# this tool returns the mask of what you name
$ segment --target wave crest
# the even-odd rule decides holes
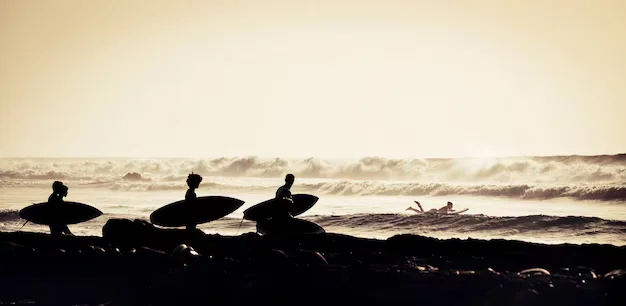
[[[0,222],[6,222],[20,220],[19,211],[15,210],[0,210]]]
[[[401,183],[392,184],[368,181],[342,181],[338,182],[325,182],[313,184],[298,184],[293,187],[293,192],[345,196],[453,196],[457,195],[514,198],[518,199],[541,200],[560,198],[572,198],[580,200],[626,201],[626,187],[622,186],[559,186],[553,187],[525,185],[461,185],[439,184]],[[104,183],[109,189],[123,191],[185,190],[186,184],[179,182],[148,183],[136,182],[114,182],[112,183]],[[234,192],[272,192],[277,188],[274,186],[242,186],[216,183],[212,182],[202,182],[202,188],[216,190]]]
[[[162,180],[168,177],[182,177],[193,171],[204,176],[276,178],[290,172],[301,178],[341,179],[360,180],[406,180],[424,182],[448,182],[497,183],[580,183],[585,182],[626,183],[626,154],[602,156],[564,156],[542,157],[437,159],[391,159],[376,157],[368,157],[357,160],[338,160],[311,158],[303,159],[295,159],[244,157],[205,159],[114,159],[92,160],[68,159],[0,159],[0,179],[40,179],[44,180],[57,179],[118,179],[129,173],[137,173],[146,179]]]
[[[280,185],[284,173],[294,173],[298,179],[306,178],[297,182],[296,188],[307,192],[343,195],[381,195],[434,196],[471,195],[528,199],[546,199],[566,197],[582,200],[626,200],[626,154],[597,156],[573,156],[441,159],[391,159],[376,157],[368,157],[357,160],[336,160],[312,158],[298,159],[243,157],[204,159],[0,159],[0,186],[49,186],[52,180],[63,180],[75,186],[85,186],[130,191],[143,191],[185,189],[185,179],[188,173],[194,172],[205,176],[204,188],[247,191],[274,189],[269,187],[257,186],[258,182],[248,182],[246,186],[230,186],[229,180],[236,178],[272,178]]]
[[[459,215],[439,216],[413,215],[409,216],[398,214],[356,214],[352,215],[331,216],[321,215],[307,217],[307,219],[328,227],[345,227],[354,228],[365,227],[371,230],[390,228],[400,232],[435,231],[474,232],[512,232],[519,233],[542,232],[560,232],[566,230],[575,230],[576,235],[591,235],[599,233],[612,234],[626,234],[626,221],[615,221],[592,217],[579,217],[573,216],[563,217],[540,215],[536,215],[516,217],[494,217],[482,215]]]
[[[344,182],[332,183],[327,182],[316,184],[307,184],[297,187],[312,192],[322,192],[327,194],[352,196],[357,195],[416,196],[444,196],[461,195],[482,196],[527,199],[548,199],[569,197],[581,200],[610,200],[626,201],[626,187],[622,186],[555,186],[551,187],[526,185],[456,185],[436,183],[432,184],[411,183],[383,184],[372,182],[365,182],[343,181]]]

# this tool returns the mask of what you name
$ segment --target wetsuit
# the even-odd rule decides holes
[[[286,185],[282,185],[284,186],[279,187],[276,193],[276,197],[279,201],[280,211],[274,218],[290,218],[292,217],[289,211],[288,205],[293,204],[292,195],[290,190],[290,186]]]
[[[72,234],[66,224],[52,224],[50,225],[49,225],[52,237],[53,236],[60,236],[63,234],[72,235]],[[54,205],[63,205],[64,202],[61,195],[54,193],[49,196],[48,203]]]
[[[197,199],[197,197],[194,190],[190,188],[190,189],[187,190],[185,197],[185,199],[190,210],[188,217],[190,217],[190,218],[195,215],[192,213],[195,200]],[[189,222],[186,226],[187,231],[188,230],[195,230],[196,226],[195,222]]]

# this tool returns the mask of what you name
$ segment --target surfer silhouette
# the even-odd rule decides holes
[[[277,189],[276,194],[276,198],[279,199],[285,199],[289,201],[293,202],[291,195],[290,189],[293,185],[295,180],[295,176],[292,174],[287,174],[285,177],[285,185],[282,186]]]
[[[280,202],[284,209],[284,217],[292,217],[288,211],[287,205],[293,204],[292,195],[290,189],[293,185],[296,177],[292,174],[287,174],[285,177],[285,184],[277,189],[275,198],[281,200]]]
[[[63,205],[64,202],[63,197],[66,197],[68,194],[68,190],[69,188],[59,181],[55,181],[52,186],[53,192],[48,199],[48,203],[54,205]],[[66,224],[49,224],[50,231],[52,236],[60,236],[64,234],[69,235],[73,235],[69,229]]]
[[[195,203],[194,203],[197,198],[195,191],[195,189],[199,188],[200,183],[202,182],[202,178],[199,174],[195,174],[192,172],[188,177],[186,181],[189,188],[185,195],[185,199],[188,204],[192,207]],[[191,222],[186,225],[186,230],[196,230],[196,222]],[[190,214],[191,217],[194,214]]]

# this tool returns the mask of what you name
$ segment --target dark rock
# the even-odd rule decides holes
[[[364,239],[335,234],[305,235],[290,237],[262,237],[253,233],[230,237],[173,229],[161,229],[141,220],[112,219],[103,227],[103,237],[52,237],[46,234],[16,232],[0,234],[0,271],[9,276],[0,288],[0,303],[28,301],[38,304],[182,305],[186,304],[245,305],[261,304],[278,305],[306,304],[387,305],[625,305],[626,272],[618,269],[626,256],[626,248],[606,245],[545,245],[503,240],[443,240],[407,235],[398,236],[385,240]]]

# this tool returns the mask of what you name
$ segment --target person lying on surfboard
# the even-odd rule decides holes
[[[437,212],[438,213],[449,213],[454,212],[453,207],[453,203],[451,202],[447,202],[447,205],[439,209],[432,209],[427,212],[433,213]],[[418,201],[414,201],[417,205],[419,208],[419,210],[415,209],[416,208],[409,207],[405,210],[411,210],[420,213],[425,213],[425,212],[421,205]]]
[[[453,203],[448,201],[446,206],[443,207],[438,210],[441,213],[448,213],[456,211],[452,209],[453,207]]]
[[[189,205],[194,205],[190,203],[192,203],[197,199],[197,196],[195,192],[195,189],[199,188],[200,183],[201,183],[203,178],[198,174],[194,174],[192,171],[192,173],[188,175],[188,177],[186,181],[189,188],[186,193],[185,198],[186,202],[191,204]],[[186,225],[186,229],[190,231],[195,230],[196,226],[195,222]]]
[[[69,188],[60,181],[55,181],[52,185],[53,192],[48,199],[48,203],[55,205],[63,205],[64,202],[63,197],[67,197]],[[50,231],[52,236],[60,236],[64,234],[69,235],[73,235],[69,229],[66,224],[56,224],[52,225],[49,225]]]
[[[293,204],[292,194],[290,190],[290,189],[293,185],[295,180],[295,176],[292,174],[287,174],[285,177],[285,184],[277,189],[275,198],[278,199],[282,199],[281,203],[285,205]],[[289,214],[288,209],[284,209],[286,210],[286,216],[291,217],[293,217]]]

